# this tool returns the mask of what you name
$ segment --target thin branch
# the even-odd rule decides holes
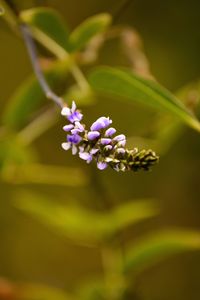
[[[20,28],[30,57],[33,68],[33,69],[38,80],[42,89],[44,92],[47,98],[51,100],[61,107],[66,106],[66,105],[61,97],[57,96],[51,89],[48,84],[41,69],[38,58],[37,53],[36,47],[28,26],[24,24],[20,24]]]

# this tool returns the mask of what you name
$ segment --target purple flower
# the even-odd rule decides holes
[[[117,135],[117,136],[113,138],[113,141],[119,142],[117,144],[117,147],[125,147],[126,143],[126,139],[125,135],[121,134],[119,135]]]
[[[64,131],[68,132],[74,128],[74,125],[70,124],[69,125],[65,125],[63,128]]]
[[[61,112],[62,115],[67,117],[68,120],[72,123],[76,122],[77,121],[81,121],[81,120],[83,116],[77,109],[76,111],[76,105],[74,101],[72,103],[72,107],[71,109],[67,107],[64,107]]]
[[[71,112],[70,108],[69,108],[66,106],[62,108],[61,115],[66,116],[68,116]]]
[[[136,171],[140,169],[148,170],[151,165],[155,164],[158,160],[158,158],[152,150],[142,150],[140,153],[136,148],[133,150],[129,150],[125,148],[126,138],[123,134],[118,135],[113,138],[112,137],[116,132],[115,128],[109,127],[112,122],[108,117],[100,117],[92,124],[89,131],[85,130],[85,125],[81,123],[83,115],[77,110],[75,102],[73,102],[71,108],[65,106],[60,113],[68,119],[68,124],[63,127],[64,131],[68,132],[66,142],[62,144],[62,148],[67,151],[67,150],[71,149],[74,156],[78,151],[79,157],[89,163],[94,159],[97,163],[97,168],[100,170],[105,170],[108,166],[117,171],[131,170]]]
[[[83,132],[85,129],[83,125],[78,121],[76,121],[75,124],[75,128],[79,130],[79,132]]]
[[[108,116],[107,118],[105,117],[101,117],[95,121],[90,128],[91,131],[98,131],[107,127],[112,123],[112,119],[111,121]]]
[[[83,139],[77,134],[73,134],[75,135],[67,135],[67,141],[73,144],[77,144]]]
[[[88,139],[90,140],[94,140],[100,136],[100,133],[97,131],[89,131],[87,135]]]
[[[87,163],[90,163],[92,160],[92,155],[90,153],[86,152],[79,152],[79,157],[84,160],[86,160]]]
[[[112,127],[111,127],[107,129],[105,133],[105,136],[108,137],[109,137],[116,133],[116,129]]]
[[[62,148],[66,151],[70,149],[71,148],[72,149],[72,153],[74,156],[77,152],[78,151],[76,146],[70,142],[66,142],[61,144]]]
[[[94,155],[98,152],[99,152],[99,149],[94,148],[90,150],[90,152],[93,156]]]
[[[109,138],[102,138],[101,137],[100,142],[102,145],[106,145],[110,144],[112,140]]]
[[[63,149],[67,151],[68,150],[71,148],[71,143],[67,142],[63,143],[61,145]]]
[[[78,121],[76,121],[75,124],[74,130],[73,128],[71,131],[72,134],[77,134],[83,132],[85,131],[83,130],[85,130],[83,125]]]
[[[118,135],[112,139],[115,141],[121,141],[126,139],[125,135],[123,134],[119,134],[121,135]]]
[[[104,162],[97,162],[97,168],[100,170],[105,170],[103,169],[107,168],[108,164]]]
[[[83,116],[80,112],[76,111],[67,117],[69,121],[73,123],[77,121],[81,121],[81,120]]]
[[[108,151],[113,149],[113,146],[111,145],[106,145],[104,148],[105,151]]]

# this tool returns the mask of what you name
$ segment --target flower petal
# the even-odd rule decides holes
[[[92,155],[90,153],[86,152],[79,152],[79,157],[84,160],[89,161],[87,160],[92,160]]]
[[[82,114],[78,111],[76,111],[67,116],[67,119],[71,122],[73,123],[77,121],[81,121],[82,117],[83,119],[83,114]]]
[[[76,108],[76,104],[74,100],[72,103],[72,106],[71,111],[74,112],[75,112]]]
[[[90,154],[95,155],[98,151],[99,153],[99,149],[96,149],[94,148],[90,150]]]
[[[67,135],[67,141],[74,144],[78,144],[82,139],[78,134],[73,134],[75,135]]]
[[[106,145],[110,144],[112,140],[109,138],[101,138],[100,142],[102,145]]]
[[[92,131],[88,132],[88,135],[87,136],[89,140],[94,140],[100,136],[100,133],[97,131]]]
[[[66,116],[70,115],[71,112],[69,108],[67,107],[63,107],[61,111],[61,115]]]
[[[107,168],[108,164],[104,162],[97,162],[97,168],[100,170],[105,170],[103,169]]]
[[[116,129],[112,127],[111,127],[107,129],[105,133],[105,136],[108,137],[109,137],[116,133]]]
[[[76,155],[78,150],[76,146],[73,144],[72,145],[72,155]]]
[[[64,131],[68,132],[75,127],[71,124],[68,125],[65,125],[63,128]]]
[[[75,124],[75,128],[79,130],[81,132],[83,132],[85,129],[83,125],[78,121],[76,121]]]
[[[119,141],[126,140],[126,138],[124,134],[121,134],[116,136],[112,139],[115,141]]]
[[[112,122],[113,121],[108,118],[110,117],[105,118],[107,117],[101,117],[99,118],[93,123],[91,127],[90,126],[91,131],[97,131],[105,128],[109,126]]]
[[[67,151],[68,150],[71,148],[71,143],[68,142],[66,143],[67,142],[61,144],[61,145],[63,149]]]

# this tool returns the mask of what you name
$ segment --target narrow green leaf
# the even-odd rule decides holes
[[[171,116],[166,116],[166,117],[159,120],[156,125],[156,130],[154,135],[154,139],[156,140],[157,145],[154,145],[153,149],[158,152],[164,154],[171,148],[176,140],[182,135],[185,130],[184,124],[179,119],[175,120],[172,122]],[[181,100],[186,106],[187,107],[191,107],[192,111],[196,111],[197,116],[199,117],[199,105],[198,107],[200,96],[200,81],[196,79],[196,81],[187,84],[178,90],[176,93],[177,98]]]
[[[156,204],[155,200],[151,199],[140,199],[140,200],[127,202],[120,205],[114,209],[113,210],[111,214],[111,221],[110,223],[108,219],[108,227],[112,233],[117,231],[122,230],[128,226],[132,225],[147,219],[154,217],[159,214],[159,209],[157,205]]]
[[[158,211],[153,202],[141,201],[131,203],[127,203],[120,206],[107,213],[103,213],[87,210],[81,207],[63,206],[47,199],[40,195],[35,196],[31,194],[25,193],[17,197],[17,207],[30,214],[38,218],[38,220],[47,225],[59,233],[63,234],[76,242],[93,243],[97,243],[114,235],[129,225],[137,223],[148,218],[156,215]]]
[[[185,251],[194,250],[200,250],[200,232],[180,229],[180,230],[175,229],[173,230],[169,230],[161,231],[157,233],[153,233],[147,237],[135,243],[127,249],[127,252],[125,256],[125,260],[123,268],[123,272],[128,272],[132,270],[135,273],[144,269],[166,258],[175,254],[181,253]]]
[[[102,13],[91,17],[87,19],[82,23],[70,34],[69,41],[71,51],[76,51],[82,48],[96,35],[106,30],[107,28],[110,24],[112,19],[110,15],[106,13]]]
[[[7,4],[5,0],[0,0],[0,16],[2,16],[2,17],[10,26],[15,32],[18,32],[17,28],[18,26],[18,22],[17,18],[13,12],[10,8],[8,4]]]
[[[71,240],[78,244],[85,244],[94,245],[99,239],[99,232],[97,232],[96,224],[94,224],[97,216],[96,215],[92,215],[87,210],[86,212],[84,208],[61,205],[55,202],[55,199],[51,201],[42,195],[30,193],[25,191],[25,192],[19,194],[15,203],[18,208],[27,213],[28,213],[37,219],[42,223],[46,225],[56,233],[61,234]]]
[[[126,98],[132,101],[141,103],[145,105],[149,105],[159,110],[161,109],[172,114],[177,117],[195,130],[200,131],[200,123],[192,113],[172,94],[167,90],[161,86],[157,83],[143,78],[136,75],[128,70],[124,70],[115,68],[107,67],[99,67],[90,74],[89,79],[91,85],[95,90],[113,95],[122,98]]]
[[[199,106],[200,98],[200,79],[197,79],[196,81],[190,82],[184,86],[179,89],[176,93],[177,97],[182,100],[185,105],[189,107],[191,107],[192,110],[197,112],[198,117],[199,115],[199,110],[200,104]]]
[[[20,290],[20,299],[23,300],[68,300],[72,300],[75,298],[62,290],[57,288],[46,286],[47,285],[36,284],[30,283],[32,284],[25,284],[21,285]]]
[[[76,168],[72,168],[53,165],[48,165],[32,163],[33,164],[27,164],[11,166],[7,171],[6,177],[7,181],[13,182],[17,184],[37,184],[61,186],[80,187],[84,186],[88,184],[88,179],[86,175],[80,169]]]
[[[16,137],[13,135],[9,135],[2,139],[0,139],[0,171],[1,169],[3,179],[5,179],[7,172],[8,168],[11,166],[16,165],[14,166],[21,165],[20,166],[28,163],[32,163],[36,158],[36,154],[34,150],[34,148],[24,147],[24,145],[17,141]]]
[[[30,117],[34,110],[38,108],[45,99],[45,96],[37,80],[34,75],[32,75],[22,83],[8,101],[8,102],[3,113],[2,119],[4,124],[9,127],[14,128],[19,128],[26,124],[27,121]],[[44,71],[47,80],[50,86],[54,87],[64,81],[68,66],[62,62],[62,65],[60,62],[52,65],[48,70]]]
[[[37,40],[45,46],[51,51],[61,54],[58,55],[62,58],[66,56],[69,47],[68,44],[68,39],[69,31],[64,21],[58,12],[52,9],[48,8],[40,7],[36,7],[38,8],[33,8],[28,10],[22,11],[20,15],[21,20],[31,26],[33,34]]]

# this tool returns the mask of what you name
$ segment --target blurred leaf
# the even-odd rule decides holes
[[[0,0],[0,16],[4,15],[5,14],[5,10],[3,6],[2,7],[3,1]]]
[[[200,99],[200,81],[199,79],[185,85],[179,89],[176,93],[177,97],[188,107],[189,107],[193,110],[197,110],[195,109],[199,107],[198,106]]]
[[[68,49],[68,39],[69,31],[64,21],[59,13],[53,9],[41,7],[36,7],[38,8],[33,8],[28,10],[22,11],[20,15],[21,20],[31,26],[33,34],[37,40],[45,46],[51,51],[63,54],[60,56],[64,57],[66,56],[66,52]]]
[[[52,201],[50,201],[41,196],[36,196],[26,193],[17,197],[17,206],[24,211],[29,213],[38,218],[38,220],[51,227],[59,233],[63,234],[77,243],[79,242],[90,243],[95,243],[103,240],[115,234],[120,230],[127,226],[156,215],[158,211],[155,205],[152,201],[141,201],[124,204],[110,212],[106,213],[103,213],[87,210],[82,207],[63,206]]]
[[[2,172],[2,174],[3,178],[7,171],[6,170],[11,166],[15,165],[16,166],[23,165],[29,163],[30,163],[36,159],[36,154],[34,150],[34,148],[24,147],[24,145],[19,142],[18,141],[13,135],[10,135],[5,138],[0,140],[0,168]]]
[[[74,297],[66,293],[60,289],[47,286],[39,284],[26,284],[21,287],[20,300],[72,300],[75,298]]]
[[[165,154],[172,147],[174,143],[180,136],[184,132],[185,128],[180,120],[174,120],[169,116],[166,117],[161,119],[157,122],[157,124],[155,130],[154,136],[153,137],[155,142],[156,139],[157,146],[154,142],[153,150],[154,149],[160,153]],[[198,105],[200,97],[200,81],[197,81],[187,84],[181,88],[176,92],[176,96],[186,105],[184,106],[191,108],[191,110],[195,111],[196,110],[197,111],[197,115],[199,116],[198,107]]]
[[[99,67],[90,74],[89,80],[93,88],[98,91],[114,95],[122,98],[123,100],[124,97],[132,101],[138,102],[155,107],[155,108],[164,110],[173,114],[194,129],[200,132],[200,123],[192,113],[172,94],[167,90],[161,86],[157,83],[149,80],[144,79],[133,73],[128,70],[124,70],[115,68],[107,67]]]
[[[107,288],[105,284],[105,278],[95,278],[93,277],[88,283],[88,281],[82,284],[77,290],[77,299],[86,300],[105,300],[105,296],[107,293]]]
[[[34,75],[32,75],[22,83],[11,97],[9,100],[2,117],[3,121],[5,125],[10,127],[16,129],[24,125],[30,117],[34,110],[38,108],[45,98],[44,92],[42,90],[37,80]],[[51,86],[55,86],[66,80],[64,75],[67,73],[68,66],[64,62],[55,63],[50,67],[44,73],[48,82]]]
[[[70,34],[69,38],[69,42],[71,51],[75,51],[79,50],[85,46],[93,37],[102,32],[106,30],[106,29],[110,24],[112,19],[111,15],[110,15],[106,13],[102,13],[91,17],[87,19],[82,23]]]
[[[110,231],[113,232],[120,230],[132,224],[135,224],[146,219],[153,217],[159,214],[159,209],[156,203],[153,199],[141,199],[137,201],[130,201],[126,203],[124,203],[120,205],[114,209],[113,210],[111,214],[111,221],[110,223],[108,219],[108,229],[110,226]]]
[[[18,22],[17,18],[13,12],[7,4],[5,0],[0,0],[0,16],[4,17],[3,18],[10,26],[14,31],[18,32],[17,27]]]
[[[125,260],[123,268],[123,272],[128,272],[132,270],[133,272],[137,272],[142,270],[168,257],[185,251],[194,250],[200,250],[200,232],[180,229],[180,230],[175,229],[173,230],[167,230],[154,233],[150,235],[135,243],[127,249],[127,252],[125,256]]]
[[[50,107],[52,108],[48,109],[40,114],[34,119],[25,127],[20,131],[17,134],[17,139],[25,146],[30,145],[33,141],[39,137],[59,121],[60,117],[60,115],[56,113],[55,107]]]
[[[75,99],[76,99],[76,103],[78,106],[81,105],[89,105],[94,104],[96,100],[95,97],[95,96],[91,89],[89,89],[85,88],[84,90],[79,87],[78,85],[73,85],[75,86],[72,86],[68,89],[66,94],[63,95],[63,99],[66,99],[66,102],[71,102]]]
[[[74,168],[70,168],[58,166],[51,165],[33,164],[27,164],[23,165],[12,165],[8,166],[4,175],[4,179],[13,183],[20,184],[41,184],[50,185],[67,186],[76,187],[80,186],[84,186],[88,184],[88,179],[84,173],[80,169]]]

